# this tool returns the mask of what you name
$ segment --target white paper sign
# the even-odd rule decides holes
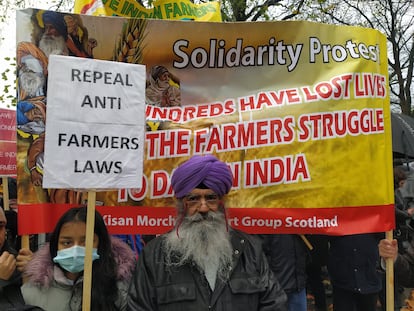
[[[43,188],[100,189],[137,188],[142,187],[144,142],[145,136],[145,65],[140,65],[56,55],[50,55],[49,60],[48,72],[47,115],[45,145]]]

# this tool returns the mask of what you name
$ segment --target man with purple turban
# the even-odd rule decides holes
[[[191,311],[207,310],[224,311],[273,311],[286,310],[286,295],[270,270],[259,239],[228,227],[224,202],[225,195],[231,190],[233,179],[232,174],[227,165],[211,155],[194,156],[177,168],[170,179],[177,201],[177,218],[174,230],[158,237],[148,243],[139,257],[136,270],[130,286],[128,302],[128,310]]]

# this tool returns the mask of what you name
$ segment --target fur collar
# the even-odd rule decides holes
[[[24,274],[30,282],[39,285],[48,287],[54,279],[54,264],[50,258],[49,244],[47,243],[35,253],[32,260],[27,265]],[[119,281],[128,281],[135,267],[135,254],[128,245],[119,239],[114,237],[111,237],[112,248],[118,268],[117,275]]]

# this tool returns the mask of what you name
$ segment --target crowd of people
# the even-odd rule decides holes
[[[312,250],[299,235],[289,234],[250,235],[228,226],[225,197],[232,187],[233,177],[227,164],[210,155],[194,156],[179,166],[173,173],[171,180],[177,207],[175,227],[169,232],[150,239],[137,255],[135,242],[131,244],[109,234],[102,216],[95,210],[92,258],[91,310],[216,310],[231,311],[272,310],[307,311],[309,294],[314,296],[314,311],[329,311],[321,272],[326,267],[333,291],[331,308],[335,311],[373,311],[386,309],[382,300],[384,267],[380,259],[393,259],[397,289],[414,287],[414,247],[410,237],[412,192],[411,175],[401,168],[394,170],[397,226],[394,240],[384,239],[382,234],[364,234],[341,236],[308,235]],[[48,237],[48,242],[33,253],[30,249],[14,250],[20,246],[13,239],[14,248],[6,237],[8,219],[4,210],[0,208],[0,310],[82,310],[87,206],[69,208],[61,217]],[[396,302],[395,311],[402,307]]]

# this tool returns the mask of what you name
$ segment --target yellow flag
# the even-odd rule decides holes
[[[222,21],[219,2],[217,1],[208,2],[200,4],[195,4],[188,0],[158,0],[153,3],[153,7],[148,9],[138,3],[125,0],[115,1],[89,0],[75,0],[75,5],[74,9],[75,13],[90,15],[119,16],[127,17],[142,18],[164,19],[183,20],[208,21],[218,22]]]

